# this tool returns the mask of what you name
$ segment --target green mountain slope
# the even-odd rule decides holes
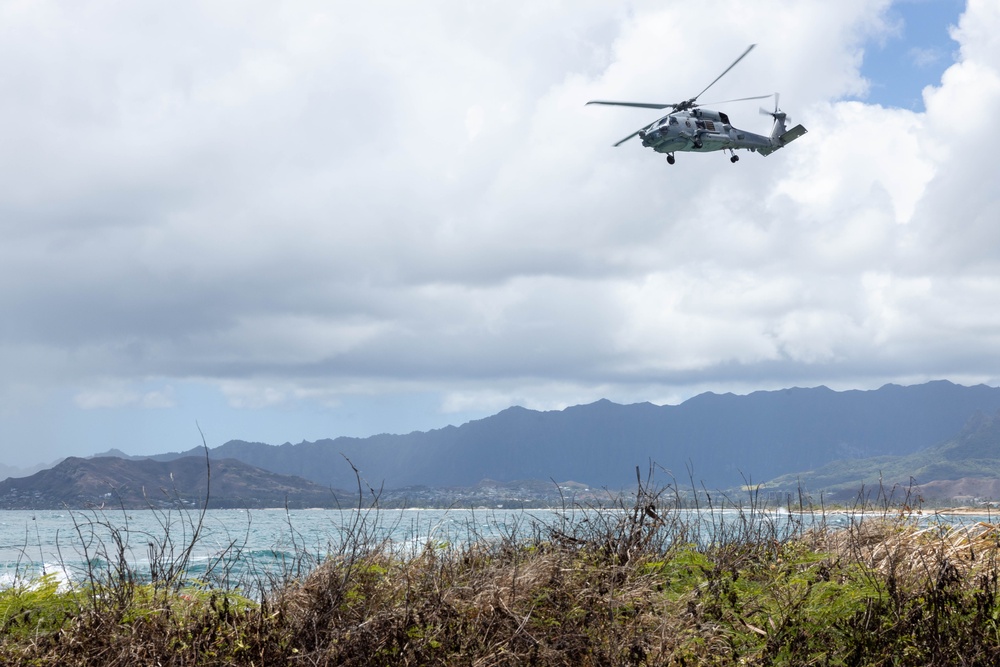
[[[843,501],[856,497],[863,487],[872,490],[881,485],[885,490],[897,489],[897,495],[910,488],[927,500],[947,500],[968,494],[989,496],[994,489],[1000,489],[1000,411],[992,414],[976,412],[958,435],[944,442],[905,456],[886,456],[831,462],[814,470],[780,476],[763,485],[763,489],[776,493],[797,493],[799,489],[815,495],[821,492],[829,499]]]

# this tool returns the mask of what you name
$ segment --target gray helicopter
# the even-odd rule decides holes
[[[725,71],[697,95],[687,100],[670,104],[603,101],[597,99],[586,104],[595,104],[660,109],[672,108],[671,112],[614,144],[618,146],[636,136],[640,138],[643,146],[653,148],[656,152],[665,153],[669,164],[675,164],[674,153],[680,151],[698,152],[729,151],[731,163],[736,163],[739,159],[734,150],[745,149],[766,156],[783,147],[808,131],[800,124],[786,131],[786,123],[791,120],[778,108],[779,94],[774,92],[775,105],[774,112],[761,108],[760,112],[773,118],[774,122],[770,135],[766,136],[734,128],[727,114],[702,108],[696,102],[698,98],[742,60],[757,44],[751,44]],[[719,104],[769,98],[772,94],[710,103]]]

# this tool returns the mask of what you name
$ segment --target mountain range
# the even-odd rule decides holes
[[[768,493],[823,492],[847,500],[863,485],[909,486],[916,494],[1000,497],[1000,389],[983,385],[969,387],[939,381],[907,387],[891,385],[868,391],[834,391],[824,387],[756,392],[745,396],[705,393],[676,406],[620,405],[606,400],[545,413],[514,406],[488,418],[431,431],[273,445],[235,440],[213,447],[135,458],[115,449],[88,459],[70,458],[31,476],[0,481],[0,508],[50,507],[200,505],[204,498],[207,470],[212,470],[211,507],[328,507],[357,503],[359,486],[380,491],[391,504],[505,504],[558,502],[565,491],[583,499],[635,486],[635,470],[657,469],[657,482],[724,490],[759,482]]]
[[[619,405],[606,400],[546,413],[516,406],[484,419],[436,430],[399,435],[384,434],[363,438],[341,438],[277,445],[234,440],[209,450],[212,459],[233,459],[277,473],[301,477],[326,487],[353,488],[356,484],[352,463],[369,485],[391,489],[419,485],[435,487],[470,486],[487,477],[502,482],[530,479],[576,480],[590,486],[617,489],[634,484],[636,465],[645,471],[652,462],[665,469],[659,475],[712,488],[731,488],[747,481],[761,482],[792,473],[818,469],[835,461],[909,455],[954,438],[977,413],[994,414],[1000,407],[1000,389],[983,385],[966,387],[943,380],[914,386],[887,385],[875,390],[834,391],[825,387],[762,391],[744,395],[705,393],[674,406],[648,404]],[[167,453],[148,458],[161,461],[203,454],[200,447],[185,452]]]

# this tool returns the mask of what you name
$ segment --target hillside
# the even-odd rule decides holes
[[[1000,389],[981,385],[970,388],[943,381],[907,387],[887,385],[877,390],[836,392],[825,387],[756,392],[745,396],[702,394],[674,407],[648,404],[620,405],[604,400],[559,411],[541,412],[514,406],[488,418],[433,431],[277,445],[232,441],[210,450],[212,458],[231,458],[278,473],[297,475],[323,485],[352,489],[355,480],[346,456],[373,486],[391,489],[410,486],[470,486],[487,477],[502,482],[527,479],[574,479],[595,487],[621,488],[633,484],[636,464],[645,470],[651,460],[663,467],[683,486],[689,485],[687,468],[694,470],[695,482],[713,488],[728,488],[742,483],[744,476],[763,481],[799,470],[815,470],[836,460],[908,455],[954,436],[977,410],[991,414],[1000,408]],[[182,453],[163,454],[152,458],[164,461],[198,453],[195,449]]]
[[[179,458],[167,462],[101,457],[87,459],[70,457],[51,468],[23,478],[13,478],[0,482],[0,509],[82,508],[98,506],[136,508],[175,506],[201,507],[205,499],[207,476],[206,460],[203,455]],[[301,478],[269,472],[235,460],[212,460],[209,507],[283,507],[286,503],[291,507],[337,507],[334,491]],[[349,494],[341,491],[335,495],[343,501],[356,502]]]
[[[885,489],[897,488],[897,496],[912,487],[912,493],[930,501],[945,501],[959,499],[1000,499],[1000,411],[990,414],[979,412],[972,416],[958,435],[944,442],[905,456],[888,456],[864,459],[834,461],[813,471],[795,473],[778,477],[764,485],[765,490],[779,492],[796,492],[800,488],[815,495],[821,491],[831,500],[848,501],[856,497],[862,484],[869,489],[875,489],[881,483]]]

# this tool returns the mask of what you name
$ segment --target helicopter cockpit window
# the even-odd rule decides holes
[[[671,116],[669,119],[671,125],[676,125],[679,123],[678,122],[677,118]]]

